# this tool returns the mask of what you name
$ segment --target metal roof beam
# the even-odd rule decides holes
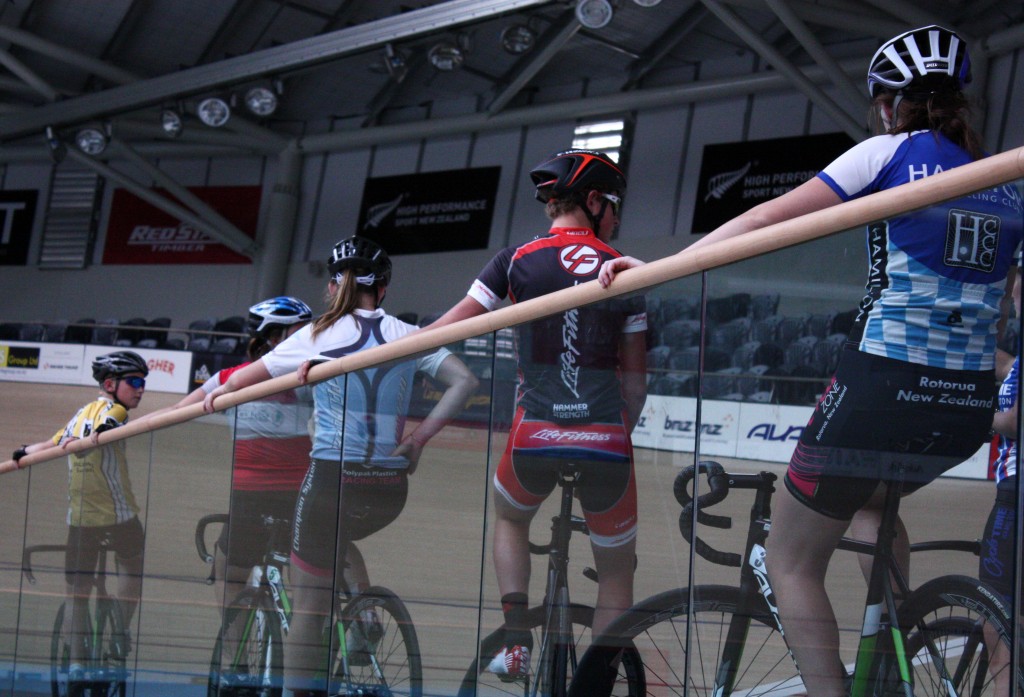
[[[487,113],[493,115],[501,111],[529,82],[532,78],[544,68],[579,31],[581,27],[573,12],[567,12],[561,25],[547,32],[543,45],[530,53],[527,58],[517,63],[513,71],[514,75],[504,88],[496,95],[487,108]]]
[[[268,75],[336,60],[342,56],[389,42],[434,32],[440,29],[479,21],[505,13],[548,4],[555,0],[450,0],[448,2],[252,53],[164,75],[138,83],[121,86],[34,108],[18,114],[0,115],[0,139],[40,132],[47,126],[55,126],[137,109],[166,100]]]

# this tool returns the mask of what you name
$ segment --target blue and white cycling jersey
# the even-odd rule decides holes
[[[867,226],[869,269],[867,291],[850,340],[857,342],[860,351],[914,363],[959,370],[988,370],[994,366],[996,327],[1007,274],[1022,239],[1022,198],[1019,190],[1011,183]],[[927,130],[908,134],[876,136],[857,144],[817,175],[845,201],[898,186],[970,162],[970,155],[942,135]]]
[[[405,361],[378,366],[327,380],[314,386],[314,433],[311,457],[339,461],[339,452],[345,462],[373,462],[381,466],[401,466],[390,455],[401,440],[412,392],[414,374],[420,370],[433,377],[450,351],[440,349],[434,353]],[[306,360],[316,358],[337,358],[392,341],[417,328],[378,310],[374,311],[357,310],[339,320],[312,339],[310,324],[302,328],[261,359],[272,376],[276,377],[295,370]]]
[[[995,475],[995,480],[997,484],[1006,478],[1016,474],[1016,461],[1017,439],[1013,439],[1000,435],[998,445],[998,454],[993,466]],[[1019,357],[1014,362],[1011,369],[1001,385],[998,396],[998,403],[999,411],[1009,411],[1017,403],[1018,391]]]

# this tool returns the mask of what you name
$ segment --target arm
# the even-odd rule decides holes
[[[680,255],[688,253],[692,250],[771,225],[835,205],[841,202],[840,197],[820,178],[814,177],[798,187],[776,198],[758,205],[723,224],[693,244],[680,251]],[[599,274],[599,281],[603,287],[608,287],[618,272],[641,265],[643,262],[631,257],[621,257],[604,263]]]
[[[1018,408],[1017,404],[1015,404],[1010,410],[996,412],[993,419],[993,430],[1005,437],[1013,439],[1017,439],[1018,435],[1017,430]]]
[[[51,439],[35,443],[23,445],[13,451],[11,458],[15,463],[19,462],[21,458],[28,454],[50,449],[59,446]],[[72,439],[66,442],[70,442],[78,439]]]
[[[625,402],[628,421],[627,426],[631,432],[638,421],[646,400],[647,393],[646,380],[646,332],[624,333],[620,339],[619,348],[620,376],[622,387],[622,395]]]
[[[480,302],[467,295],[463,299],[435,321],[422,329],[430,329],[448,325],[456,322],[483,314],[489,311]]]
[[[214,402],[218,396],[260,383],[272,378],[262,359],[256,361],[233,373],[227,382],[206,395],[203,401],[204,412],[211,413],[215,411]]]
[[[413,431],[395,450],[392,454],[406,457],[410,461],[409,473],[414,472],[423,448],[427,442],[443,428],[463,407],[478,385],[478,380],[461,360],[450,354],[443,360],[434,377],[447,388],[442,396],[423,420]]]

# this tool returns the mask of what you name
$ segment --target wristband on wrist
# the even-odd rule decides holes
[[[27,445],[22,445],[12,453],[12,458],[17,464],[21,458],[27,455]]]

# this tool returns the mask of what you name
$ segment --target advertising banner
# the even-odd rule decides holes
[[[38,197],[38,190],[9,190],[0,192],[0,265],[26,265]]]
[[[501,167],[487,167],[366,179],[358,225],[359,234],[378,242],[392,255],[479,249],[487,249]]]
[[[248,359],[242,355],[208,352],[192,352],[190,361],[187,365],[188,369],[188,393],[200,387],[211,377],[222,369],[235,366]]]
[[[186,351],[173,351],[132,347],[128,349],[137,353],[145,360],[149,369],[146,390],[173,393],[185,393],[191,390],[188,383],[188,369],[190,365],[192,354]],[[86,345],[83,369],[81,375],[80,383],[86,385],[95,384],[91,372],[91,363],[95,357],[116,350],[108,346],[98,346]]]
[[[841,133],[742,142],[704,145],[703,154],[691,233],[698,234],[709,232],[730,219],[765,201],[776,198],[817,175],[819,171],[854,144],[848,135]]]
[[[84,346],[77,344],[35,343],[34,342],[0,342],[0,380],[23,382],[63,384],[79,384],[84,364]]]
[[[233,251],[213,238],[143,200],[122,187],[114,190],[103,256],[103,264],[251,264],[250,259]],[[257,186],[224,186],[220,187],[192,187],[188,190],[219,213],[237,228],[251,237],[255,237],[262,189]],[[158,193],[173,199],[165,190],[154,189]]]

